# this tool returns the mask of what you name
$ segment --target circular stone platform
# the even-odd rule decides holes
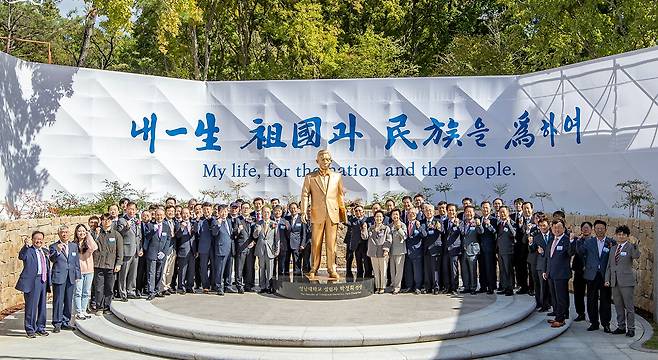
[[[374,295],[366,298],[337,301],[304,301],[288,299],[272,295],[263,295],[249,293],[242,295],[227,294],[223,297],[212,295],[197,295],[171,296],[164,298],[157,298],[150,303],[158,308],[171,313],[202,319],[243,324],[294,326],[345,326],[399,324],[443,319],[456,316],[461,316],[484,309],[494,303],[497,298],[493,295],[485,295],[456,297],[427,295],[401,294],[395,295],[388,294]],[[221,309],[229,309],[232,311],[217,311]]]

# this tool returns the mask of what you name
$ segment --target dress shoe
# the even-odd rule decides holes
[[[542,307],[539,309],[538,308],[538,312],[542,313],[543,312],[548,312],[549,310],[548,308]]]
[[[528,294],[530,296],[535,296],[535,295],[534,291],[529,291]]]
[[[36,338],[36,337],[35,333],[28,333],[27,336],[27,338]]]
[[[155,299],[156,296],[154,295],[149,295],[146,299],[146,301],[153,301],[151,300]]]
[[[400,291],[398,290],[393,290],[391,294],[394,295],[396,295],[400,293]]]
[[[128,302],[128,298],[126,297],[122,297],[118,300],[121,302]]]
[[[439,290],[438,289],[434,289],[433,291],[433,295],[439,295]]]
[[[268,292],[268,290],[266,289],[262,289],[258,291],[260,292],[258,293],[263,294]]]
[[[555,312],[550,312],[546,315],[549,316],[555,316],[556,315]]]
[[[52,332],[55,333],[59,333],[61,330],[62,329],[58,326],[55,326]]]
[[[553,321],[555,322],[551,323],[551,327],[553,328],[557,328],[561,327],[565,325],[565,322],[563,321],[559,322],[561,321]]]
[[[503,295],[507,292],[503,290],[500,290],[495,293],[499,295]]]
[[[421,291],[421,294],[427,294],[428,293],[427,290],[423,289],[419,290]]]
[[[158,293],[154,296],[162,298],[165,297],[165,294],[161,292]]]
[[[238,290],[238,294],[244,294],[244,292],[245,292],[243,288],[239,288]]]
[[[225,290],[226,293],[237,293],[237,291],[232,288],[228,287]]]
[[[528,292],[528,290],[523,288],[522,288],[515,293],[517,294],[527,294]]]
[[[48,336],[49,334],[48,332],[44,330],[45,331],[38,331],[37,330],[36,335],[41,336]]]
[[[208,294],[209,293],[209,289],[203,289],[202,293],[203,291],[203,294]]]
[[[94,314],[97,316],[102,316],[103,314],[103,310],[99,309],[100,310],[96,310]]]
[[[604,325],[603,327],[604,333],[610,333],[612,332],[609,325]]]
[[[478,291],[477,289],[477,293],[486,293],[489,291],[485,288],[480,288]]]
[[[477,295],[478,293],[475,291],[473,291],[469,294],[473,295]]]
[[[421,290],[417,289],[414,291],[415,296],[416,295],[420,295],[421,294]]]
[[[626,329],[622,328],[618,328],[612,332],[612,334],[617,335],[625,334],[626,333]]]
[[[186,293],[186,291],[184,290],[178,290],[177,294],[178,293],[180,295],[185,295]]]
[[[587,329],[587,331],[594,331],[599,330],[599,325],[597,324],[594,324],[590,325]]]
[[[137,296],[132,294],[128,294],[127,297],[127,299],[138,299],[138,297]]]
[[[493,295],[494,293],[494,291],[492,290],[490,290],[486,292],[488,295]]]
[[[224,291],[218,291],[217,294],[219,296],[224,296],[225,295]]]
[[[470,293],[470,290],[466,289],[464,289],[458,292],[461,294],[466,294]]]
[[[109,309],[104,309],[102,312],[102,314],[112,314],[111,310],[108,308]]]
[[[61,329],[64,330],[66,330],[73,331],[77,329],[73,326],[67,325],[62,325]]]
[[[631,338],[635,337],[635,331],[633,330],[629,330],[626,334],[627,337],[631,337]]]
[[[580,314],[572,321],[577,322],[583,321],[585,320],[585,316],[581,314]]]
[[[507,291],[506,293],[505,291],[505,296],[512,296],[515,294],[511,291]]]

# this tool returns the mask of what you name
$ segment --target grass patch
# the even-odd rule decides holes
[[[658,323],[652,321],[650,323],[653,328],[653,334],[652,338],[647,341],[643,344],[643,347],[648,348],[646,349],[658,350]]]

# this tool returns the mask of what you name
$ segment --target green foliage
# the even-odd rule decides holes
[[[130,183],[124,183],[117,181],[110,181],[106,179],[103,181],[104,187],[94,198],[88,199],[74,195],[65,191],[56,191],[49,204],[52,212],[59,215],[67,215],[71,216],[86,215],[99,215],[107,212],[110,205],[117,204],[121,198],[127,197],[136,203],[138,209],[142,209],[147,208],[150,195],[145,189],[141,190],[134,189]]]

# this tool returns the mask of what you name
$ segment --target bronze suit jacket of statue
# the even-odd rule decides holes
[[[333,171],[329,171],[329,181],[326,190],[318,170],[314,171],[305,176],[301,197],[301,211],[305,212],[309,205],[309,196],[311,200],[311,212],[310,219],[311,223],[324,223],[328,216],[333,223],[346,222],[346,212],[343,200],[343,192],[342,175]]]

